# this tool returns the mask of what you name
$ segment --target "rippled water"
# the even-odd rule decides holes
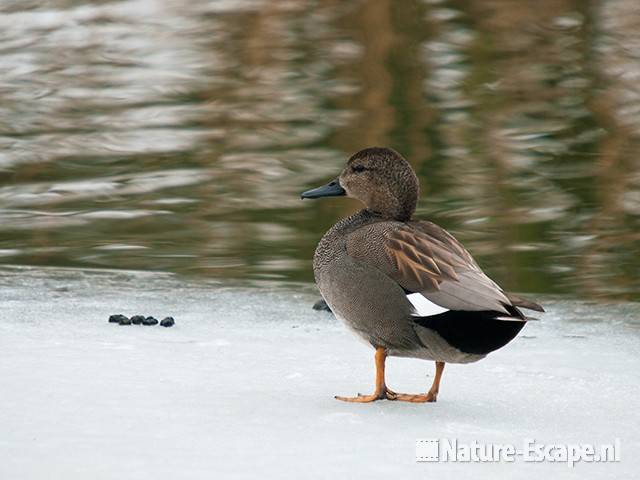
[[[578,294],[584,297],[640,299],[640,11],[636,0],[507,2],[494,0],[402,2],[268,1],[216,0],[41,1],[13,0],[0,5],[0,263],[159,270],[217,278],[311,280],[310,258],[320,236],[335,220],[359,208],[356,203],[341,199],[301,203],[297,193],[335,176],[350,153],[370,145],[389,145],[404,154],[418,171],[423,185],[419,215],[442,224],[459,237],[496,280],[513,290]]]

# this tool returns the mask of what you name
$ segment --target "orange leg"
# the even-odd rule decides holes
[[[336,399],[347,402],[364,403],[372,402],[377,400],[388,399],[392,400],[396,397],[395,393],[387,389],[385,382],[385,362],[387,354],[386,350],[381,347],[377,347],[375,353],[376,377],[376,384],[374,393],[370,395],[363,395],[359,394],[355,397],[351,397],[335,396]]]
[[[436,402],[439,389],[440,382],[444,368],[445,362],[436,361],[435,375],[433,383],[429,391],[425,394],[395,394],[395,400],[417,403],[432,402]]]

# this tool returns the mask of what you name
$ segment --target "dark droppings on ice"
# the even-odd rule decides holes
[[[120,314],[114,314],[109,317],[109,323],[117,323],[121,325],[132,325],[130,324],[140,325],[140,324],[149,326],[153,325],[157,325],[159,323],[164,327],[170,327],[175,325],[175,319],[172,317],[166,317],[160,322],[155,318],[153,316],[135,315],[130,318],[124,315]]]
[[[142,321],[143,326],[144,325],[155,325],[159,323],[158,320],[151,316],[147,317]]]
[[[331,312],[331,309],[323,298],[321,298],[314,304],[312,308],[315,310],[322,311],[326,311]]]
[[[170,327],[174,325],[175,323],[175,321],[173,317],[165,317],[160,323],[161,326],[166,327]]]
[[[125,320],[129,320],[127,317],[121,314],[114,314],[109,317],[109,323],[120,323]]]

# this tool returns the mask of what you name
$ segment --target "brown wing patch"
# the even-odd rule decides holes
[[[460,259],[461,263],[468,266],[473,266],[479,269],[476,262],[466,249],[448,232],[434,223],[426,221],[414,221],[409,225],[418,231],[425,234],[431,238],[433,242],[438,244]]]
[[[441,282],[446,281],[458,281],[458,276],[456,272],[456,267],[463,267],[466,263],[454,252],[448,251],[443,245],[439,245],[436,239],[404,228],[400,228],[389,233],[385,243],[386,251],[400,275],[408,280],[412,284],[416,284],[426,291],[438,290]]]

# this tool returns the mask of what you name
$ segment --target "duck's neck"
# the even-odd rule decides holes
[[[377,221],[380,217],[367,209],[363,209],[350,216],[339,221],[322,237],[316,249],[313,262],[314,270],[317,275],[321,268],[333,261],[337,261],[344,255],[346,255],[346,245],[349,233],[359,228],[364,225]]]
[[[328,233],[334,233],[343,235],[360,227],[365,224],[384,218],[376,212],[365,208],[339,221],[332,227]]]
[[[339,250],[345,248],[346,240],[348,234],[366,224],[377,221],[382,217],[367,209],[363,209],[339,221],[323,236],[318,246],[319,249],[328,249]]]
[[[417,202],[417,198],[410,192],[402,192],[406,195],[395,196],[395,195],[372,196],[374,197],[367,199],[367,210],[380,217],[390,220],[395,220],[403,222],[410,220],[415,210]]]
[[[376,210],[370,207],[364,210],[368,212],[373,216],[386,220],[394,220],[402,222],[406,222],[410,220],[414,212],[414,208],[407,209],[398,207],[393,209],[387,208],[379,210]]]

